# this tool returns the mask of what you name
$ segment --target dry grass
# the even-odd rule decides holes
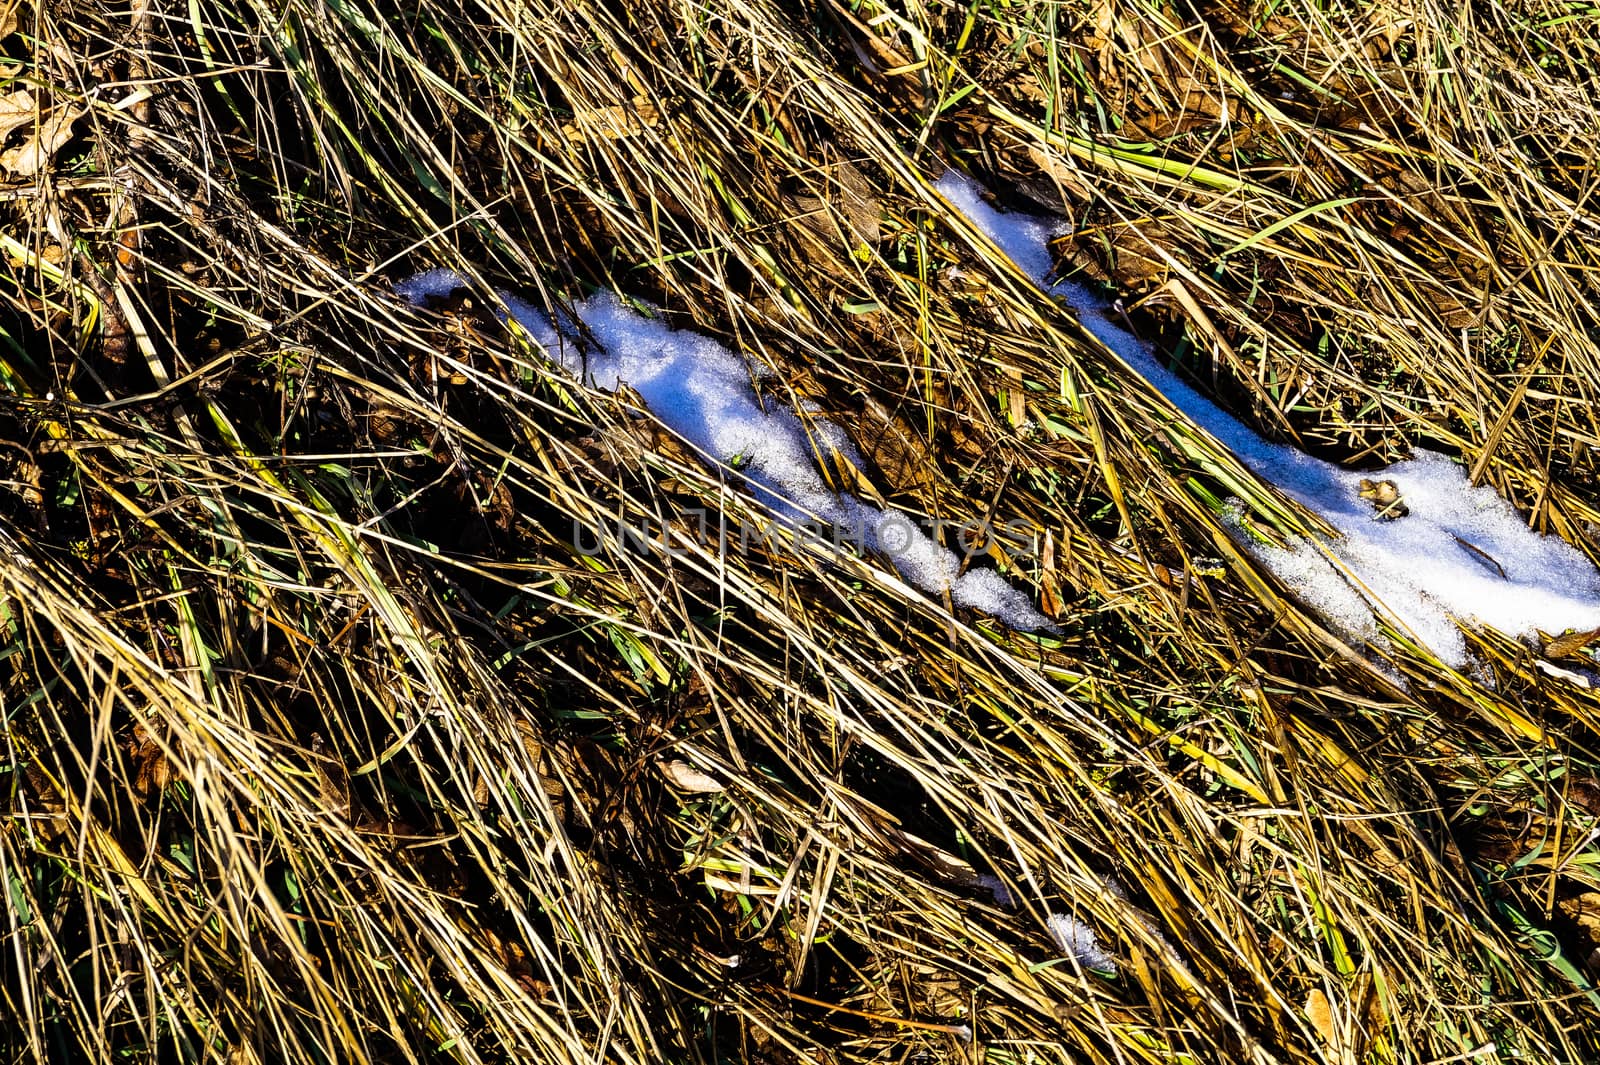
[[[1537,648],[1481,633],[1470,677],[1404,646],[1381,669],[1325,631],[1227,538],[1216,500],[1239,495],[1267,536],[1312,521],[1254,479],[1048,304],[933,194],[928,180],[953,163],[1074,220],[1063,263],[1115,289],[1145,330],[1245,418],[1320,455],[1367,462],[1421,443],[1455,452],[1545,529],[1600,557],[1594,82],[1599,15],[1578,6],[1011,4],[470,5],[134,0],[132,10],[71,0],[16,5],[0,96],[37,108],[12,128],[3,194],[0,629],[7,808],[0,834],[6,1055],[47,1061],[404,1061],[1581,1062],[1600,1056],[1597,699],[1536,669]],[[873,460],[859,475],[897,506],[943,518],[1030,521],[1049,551],[1009,570],[1060,617],[1060,638],[1013,635],[915,594],[875,559],[828,563],[808,551],[720,552],[686,534],[691,507],[741,522],[754,506],[621,395],[582,392],[500,329],[485,308],[496,286],[552,303],[599,288],[638,296],[772,368],[771,402],[815,401]],[[392,298],[391,281],[437,263],[481,277],[480,295],[424,316]],[[1078,915],[1120,961],[1115,979],[1061,960],[1044,927],[1048,912]],[[574,529],[673,524],[682,555],[574,546]],[[1002,877],[1021,905],[1001,908],[972,874]]]

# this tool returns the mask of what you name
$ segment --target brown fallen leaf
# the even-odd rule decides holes
[[[1364,1023],[1356,1028],[1354,1052],[1357,1060],[1367,1060],[1370,1048],[1376,1049],[1381,1055],[1388,1039],[1389,1018],[1379,987],[1379,981],[1374,979],[1372,971],[1363,970],[1357,974],[1351,986],[1350,1002],[1357,1005]]]
[[[822,194],[804,193],[784,198],[802,224],[825,241],[834,239],[836,223],[841,223],[847,239],[873,246],[883,239],[882,225],[883,209],[871,183],[861,171],[847,160],[841,158],[818,166],[816,190]]]
[[[1571,631],[1545,640],[1543,653],[1547,658],[1557,659],[1575,655],[1600,637],[1600,628],[1583,631]]]
[[[1371,503],[1379,520],[1392,520],[1404,517],[1409,515],[1409,508],[1405,503],[1395,482],[1391,480],[1377,481],[1363,477],[1359,484],[1359,497]]]
[[[9,135],[13,130],[30,123],[35,119],[37,112],[37,102],[26,89],[19,89],[0,98],[0,140]]]
[[[571,141],[580,142],[597,139],[612,140],[633,136],[659,124],[661,116],[655,105],[647,96],[636,96],[630,105],[614,105],[581,110],[575,113],[572,122],[563,126],[563,132]]]
[[[1305,1007],[1307,1018],[1325,1045],[1331,1049],[1338,1046],[1339,1038],[1328,996],[1319,988],[1313,988],[1309,995]]]
[[[63,107],[53,112],[24,143],[0,154],[0,168],[20,179],[32,177],[46,166],[54,156],[72,137],[72,126],[84,111]]]
[[[867,396],[861,415],[858,436],[863,455],[880,470],[891,493],[920,487],[931,487],[933,479],[930,472],[932,462],[928,448],[914,429],[902,418],[893,413],[875,399]]]
[[[18,15],[21,8],[21,0],[0,0],[0,39],[8,37],[18,29]]]
[[[842,489],[869,500],[881,508],[887,505],[884,498],[864,472],[858,467],[842,452],[829,444],[824,443],[827,452],[827,456],[821,456],[823,469],[831,474]]]
[[[17,494],[27,506],[34,508],[44,505],[44,498],[41,468],[29,458],[21,457],[14,462],[8,479],[0,480],[0,487],[4,487]]]
[[[658,763],[657,768],[660,773],[671,785],[680,790],[695,793],[718,793],[725,790],[725,786],[714,778],[682,760],[669,760]]]
[[[1040,566],[1041,602],[1041,610],[1047,617],[1058,620],[1063,616],[1065,609],[1062,594],[1060,580],[1056,572],[1056,550],[1052,530],[1046,529]]]
[[[1591,975],[1600,972],[1600,893],[1590,891],[1559,902],[1558,907],[1561,914],[1575,925],[1580,949],[1578,953],[1582,959],[1585,967]]]
[[[1092,199],[1092,193],[1079,171],[1064,158],[1036,146],[1030,145],[1027,150],[1030,161],[1054,182],[1059,185],[1075,200],[1079,202]]]
[[[134,790],[142,799],[161,794],[175,776],[174,769],[162,748],[146,731],[142,726],[136,726],[127,748],[134,768]]]
[[[311,737],[312,768],[317,778],[319,797],[325,810],[340,818],[348,819],[352,808],[348,772],[345,766],[329,748],[320,733],[313,733]]]

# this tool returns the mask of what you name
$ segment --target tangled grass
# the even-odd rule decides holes
[[[982,174],[1014,204],[1071,218],[1061,266],[1123,298],[1132,325],[1261,431],[1350,464],[1397,457],[1414,443],[1452,452],[1543,529],[1600,559],[1595,81],[1600,14],[1582,4],[1032,3],[445,3],[0,0],[5,141],[0,336],[0,696],[4,705],[4,1043],[8,1058],[51,1061],[1582,1062],[1600,1055],[1599,755],[1595,692],[1549,673],[1594,663],[1580,634],[1534,645],[1474,632],[1475,671],[1455,672],[1394,632],[1390,654],[1346,646],[1233,543],[1222,509],[1233,496],[1268,539],[1314,527],[1050,305],[931,189],[946,165]],[[583,391],[496,320],[496,288],[553,306],[599,288],[642,299],[749,357],[766,401],[846,426],[865,464],[835,471],[854,490],[951,523],[1026,522],[1038,550],[965,545],[1035,595],[1061,632],[1027,637],[907,588],[881,559],[827,557],[798,545],[723,551],[690,520],[759,521],[729,468],[694,457],[628,395]],[[482,281],[432,314],[394,299],[393,281],[438,264]],[[1052,913],[1091,928],[1117,972],[1087,971],[1051,942]],[[606,534],[649,527],[672,554]]]

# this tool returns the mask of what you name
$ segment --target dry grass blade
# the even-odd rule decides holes
[[[1594,181],[1596,19],[1578,8],[1199,4],[941,5],[743,0],[717,12],[670,4],[135,3],[0,3],[0,423],[0,698],[4,704],[2,1047],[12,1058],[55,1061],[1307,1062],[1586,1061],[1598,1056],[1600,746],[1594,632],[1549,632],[1538,646],[1479,631],[1465,673],[1390,631],[1388,652],[1352,645],[1255,562],[1239,536],[1281,541],[1319,526],[1101,348],[933,190],[947,165],[984,174],[1009,206],[1069,217],[1060,269],[1121,295],[1131,326],[1260,431],[1351,464],[1396,457],[1412,442],[1451,451],[1543,529],[1600,558]],[[731,455],[701,455],[631,389],[585,389],[500,320],[497,289],[550,309],[614,291],[745,356],[761,403],[802,416],[833,484],[943,527],[950,546],[1034,595],[1060,630],[1030,637],[918,589],[885,558],[748,534],[768,519]],[[393,281],[439,264],[473,280],[424,314],[395,299]]]

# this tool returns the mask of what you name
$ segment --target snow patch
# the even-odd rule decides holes
[[[1458,623],[1490,626],[1514,637],[1600,627],[1600,575],[1581,552],[1557,537],[1537,535],[1491,487],[1470,485],[1464,470],[1446,456],[1417,448],[1414,457],[1375,473],[1353,472],[1266,440],[1190,387],[1158,361],[1144,343],[1109,317],[1104,303],[1082,284],[1052,280],[1051,240],[1067,230],[1060,220],[998,211],[983,199],[981,185],[951,171],[935,187],[1047,294],[1062,297],[1078,314],[1085,328],[1252,470],[1325,519],[1342,536],[1322,544],[1298,540],[1283,548],[1262,545],[1234,524],[1235,538],[1346,638],[1383,647],[1375,615],[1382,616],[1454,668],[1464,668],[1469,656]],[[1384,519],[1363,492],[1363,482],[1391,481],[1409,513]]]
[[[853,542],[888,557],[904,580],[927,593],[950,592],[952,603],[986,612],[1014,630],[1039,631],[1055,627],[1024,594],[991,570],[973,569],[961,575],[958,554],[930,538],[909,515],[881,509],[830,488],[817,465],[833,449],[856,463],[860,459],[841,427],[818,417],[804,420],[788,409],[764,409],[751,387],[751,373],[743,360],[711,338],[685,330],[675,330],[630,308],[614,295],[603,292],[573,306],[572,313],[595,343],[580,341],[575,321],[551,317],[513,294],[499,292],[508,314],[549,359],[595,388],[612,392],[624,383],[637,392],[653,415],[700,452],[709,464],[735,466],[757,499],[780,519],[797,523],[819,521],[846,531]],[[454,271],[435,268],[396,284],[394,292],[414,304],[441,297],[469,284]]]
[[[1073,958],[1081,968],[1116,975],[1118,970],[1114,959],[1101,946],[1093,929],[1069,914],[1050,912],[1046,914],[1046,926],[1051,939],[1063,956]],[[1003,881],[993,874],[977,874],[971,878],[971,885],[989,892],[997,905],[1010,909],[1017,907],[1017,899]],[[1120,899],[1125,898],[1120,886],[1113,879],[1105,879],[1102,883],[1106,891]]]
[[[1062,913],[1052,913],[1047,915],[1047,928],[1054,943],[1064,956],[1072,958],[1084,969],[1117,974],[1116,962],[1100,945],[1093,929],[1070,915]]]

